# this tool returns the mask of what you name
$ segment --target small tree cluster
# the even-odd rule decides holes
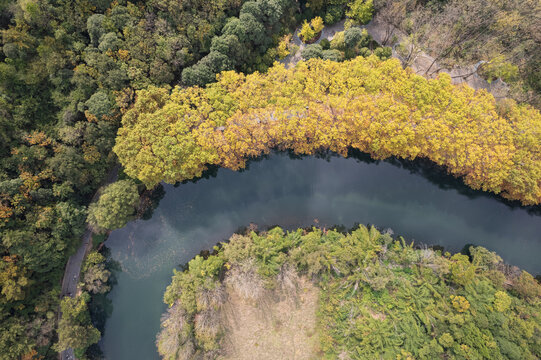
[[[315,17],[309,22],[305,20],[298,34],[299,38],[306,43],[311,42],[314,38],[320,34],[324,27],[323,20],[321,17]]]
[[[230,18],[223,28],[221,36],[213,37],[210,48],[210,53],[203,58],[196,64],[183,70],[182,75],[182,82],[189,86],[197,85],[202,86],[216,80],[216,74],[226,70],[240,69],[249,72],[255,70],[264,71],[274,60],[274,56],[270,56],[267,52],[271,47],[273,41],[272,36],[281,26],[280,21],[292,4],[287,0],[253,0],[243,4],[239,16]]]

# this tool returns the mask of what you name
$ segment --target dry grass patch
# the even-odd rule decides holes
[[[226,321],[226,332],[222,343],[225,359],[245,360],[309,359],[317,358],[316,353],[318,341],[316,333],[316,313],[319,291],[311,282],[304,278],[299,278],[291,269],[285,268],[278,278],[278,286],[276,290],[267,290],[255,303],[252,299],[244,297],[231,286],[227,288],[228,294],[228,301],[224,309]]]

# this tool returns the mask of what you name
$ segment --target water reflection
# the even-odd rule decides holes
[[[422,161],[408,162],[392,159],[377,162],[354,152],[348,160],[328,153],[315,157],[300,157],[279,153],[250,162],[247,170],[241,172],[212,168],[200,179],[175,186],[164,185],[165,193],[149,220],[137,220],[112,233],[106,245],[111,249],[111,258],[119,262],[122,270],[118,275],[118,283],[110,294],[114,310],[106,325],[102,346],[107,359],[158,359],[154,345],[155,335],[158,331],[160,315],[164,308],[162,301],[163,292],[170,280],[172,268],[187,261],[200,252],[227,238],[240,227],[253,223],[263,227],[278,224],[286,228],[313,226],[330,227],[337,223],[349,228],[357,222],[377,225],[381,228],[392,228],[394,232],[416,242],[440,245],[451,251],[460,251],[465,244],[474,243],[496,251],[507,261],[535,273],[541,272],[538,256],[541,252],[541,224],[538,207],[523,208],[492,195],[467,188],[462,182],[446,174],[444,170]]]

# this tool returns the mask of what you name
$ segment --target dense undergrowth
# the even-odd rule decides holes
[[[380,359],[536,359],[541,356],[541,287],[530,274],[504,264],[499,256],[481,247],[469,247],[470,255],[442,253],[428,248],[416,248],[401,238],[395,238],[372,227],[361,226],[350,233],[317,229],[286,232],[278,227],[262,234],[234,235],[206,259],[199,256],[189,262],[186,271],[176,271],[163,299],[170,307],[162,319],[162,328],[157,340],[158,351],[166,359],[214,358],[223,353],[221,341],[226,329],[220,321],[220,313],[227,302],[227,289],[231,288],[245,298],[257,303],[266,290],[283,287],[291,277],[291,270],[310,279],[320,288],[318,319],[319,353],[323,358]]]
[[[433,80],[428,80],[402,68],[397,60],[381,61],[374,56],[340,63],[313,59],[288,70],[277,64],[265,74],[244,75],[233,72],[222,72],[217,82],[203,89],[197,87],[168,89],[151,87],[140,92],[133,108],[124,115],[114,149],[127,173],[151,187],[163,180],[172,183],[199,176],[209,163],[237,170],[244,167],[247,158],[269,153],[272,148],[291,149],[298,154],[311,154],[324,148],[345,155],[349,147],[361,150],[378,159],[394,156],[410,159],[424,157],[446,167],[453,175],[463,177],[465,183],[473,188],[497,193],[508,199],[519,200],[524,204],[541,203],[541,115],[538,110],[526,105],[517,105],[512,100],[496,103],[492,95],[484,91],[475,91],[467,86],[453,86],[449,75],[443,74]]]

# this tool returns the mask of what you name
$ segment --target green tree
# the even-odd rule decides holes
[[[318,44],[309,44],[301,51],[301,55],[304,60],[306,60],[314,58],[322,58],[323,52],[322,47]]]
[[[103,116],[108,116],[112,115],[112,111],[113,107],[111,102],[106,92],[100,90],[92,95],[86,102],[85,104],[88,108],[88,111],[99,119]]]
[[[94,14],[87,19],[87,29],[90,39],[91,43],[96,47],[99,45],[99,41],[101,37],[105,32],[102,26],[103,22],[106,16],[102,14]]]
[[[91,325],[88,313],[87,302],[88,296],[83,295],[76,298],[66,297],[61,300],[61,310],[62,316],[57,330],[58,336],[58,341],[55,345],[55,349],[60,352],[69,348],[80,349],[85,349],[91,345],[98,342],[101,335],[99,331]]]
[[[105,257],[95,250],[94,252],[89,253],[86,258],[82,268],[83,275],[84,289],[91,293],[97,294],[98,293],[105,293],[109,291],[110,287],[108,284],[109,278],[111,274],[109,270],[106,269],[105,262]]]
[[[90,225],[101,231],[115,229],[123,227],[133,216],[139,200],[139,195],[137,185],[131,180],[120,180],[104,188],[98,200],[90,205],[89,209],[88,220]]]

